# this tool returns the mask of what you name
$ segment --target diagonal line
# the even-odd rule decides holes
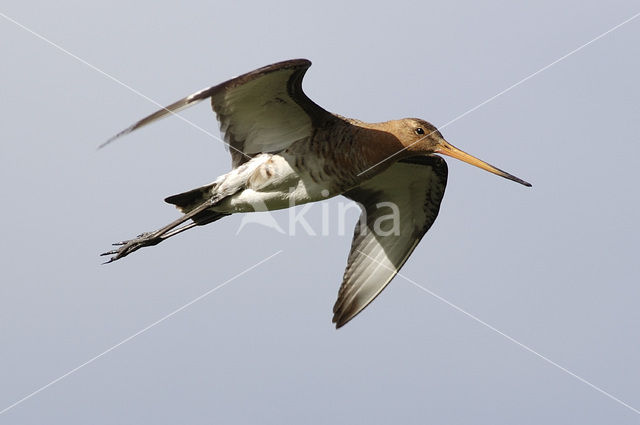
[[[457,306],[405,276],[397,274],[402,278],[427,293],[481,324],[519,346],[527,351],[575,378],[595,390],[616,402],[636,413],[640,415],[640,410],[637,409],[628,404],[606,391],[555,362],[512,337],[508,335],[470,313]]]
[[[397,275],[427,293],[448,305],[456,310],[500,335],[543,360],[575,378],[600,393],[636,413],[640,414],[639,410],[628,404],[606,391],[555,362],[512,337],[458,306],[400,273],[398,271]],[[373,261],[378,262],[377,260],[371,257],[358,249],[359,253],[367,257]],[[396,270],[386,265],[382,265],[392,272]]]
[[[583,49],[598,40],[640,16],[640,11],[629,18],[618,24],[594,38],[576,48],[550,63],[520,80],[470,109],[454,118],[436,129],[441,130],[480,108],[532,78],[543,72],[553,66]],[[394,153],[358,174],[358,176],[363,174],[402,152],[434,133],[434,131]]]
[[[94,65],[67,50],[58,44],[1,12],[0,11],[0,16],[33,35],[46,43],[64,53],[111,80],[164,110],[214,139],[224,144],[229,148],[234,150],[250,159],[252,158],[240,150],[232,146],[217,136],[184,117],[168,109],[161,104],[132,87]]]
[[[252,270],[263,264],[284,251],[280,250],[239,273],[182,306],[121,341],[113,346],[76,367],[17,401],[0,411],[0,415],[8,411],[67,377],[86,366],[92,363],[108,353],[114,350],[178,313],[223,287]]]

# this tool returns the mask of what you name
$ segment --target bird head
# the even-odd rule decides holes
[[[421,119],[412,118],[408,118],[398,121],[398,135],[408,153],[422,155],[439,154],[449,156],[470,164],[497,175],[529,187],[531,184],[483,161],[457,148],[446,141],[439,130],[429,122]]]

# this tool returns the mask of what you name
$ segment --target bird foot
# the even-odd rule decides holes
[[[122,258],[143,247],[156,245],[161,242],[162,238],[154,234],[156,232],[147,232],[139,235],[134,239],[113,243],[112,246],[119,246],[119,248],[102,253],[101,256],[113,256],[103,264],[107,264]]]

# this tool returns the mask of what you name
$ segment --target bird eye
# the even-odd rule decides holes
[[[415,129],[416,134],[421,135],[425,134],[424,133],[424,132],[423,128],[419,127]]]

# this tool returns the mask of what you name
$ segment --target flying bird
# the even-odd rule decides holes
[[[107,262],[118,260],[143,247],[155,245],[186,230],[211,223],[232,214],[254,212],[257,205],[270,211],[342,195],[358,203],[363,210],[355,230],[344,276],[333,311],[333,321],[339,329],[365,308],[391,281],[436,219],[445,190],[448,172],[446,163],[439,155],[450,156],[526,186],[531,184],[465,153],[447,142],[435,126],[422,119],[408,118],[377,123],[367,123],[328,112],[308,98],[302,90],[302,80],[311,63],[305,59],[294,59],[266,66],[197,92],[151,114],[112,137],[103,146],[119,137],[206,99],[210,101],[231,156],[232,169],[209,184],[169,197],[165,201],[176,206],[183,214],[180,218],[155,231],[144,233],[133,239],[114,244],[117,248],[101,255],[111,256]]]

